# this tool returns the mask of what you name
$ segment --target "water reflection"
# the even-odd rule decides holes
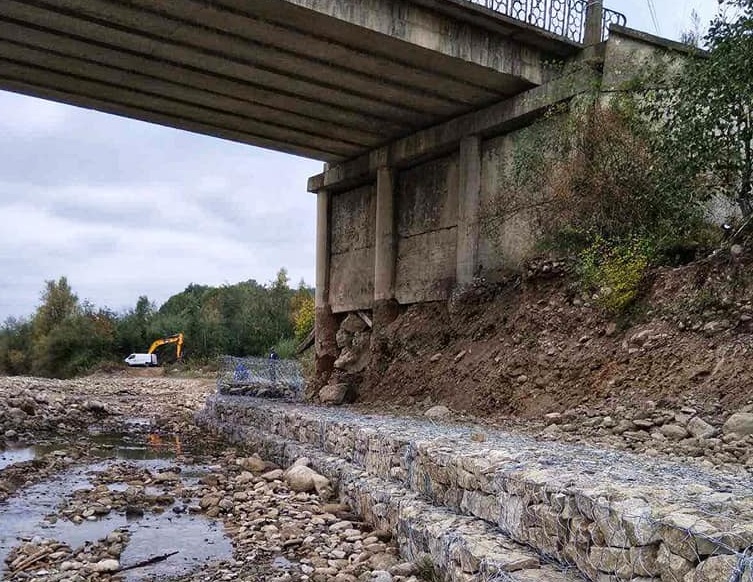
[[[78,525],[61,518],[52,523],[44,517],[55,513],[61,501],[74,490],[93,487],[88,477],[92,473],[106,470],[111,462],[103,462],[75,468],[19,492],[0,505],[0,570],[4,565],[4,561],[10,551],[20,540],[40,536],[57,540],[76,548],[88,541],[95,541],[105,537],[113,530],[120,529],[129,531],[131,538],[121,557],[122,566],[136,563],[148,558],[178,550],[177,554],[162,562],[130,571],[126,577],[130,580],[138,580],[145,576],[153,577],[174,576],[189,572],[199,564],[212,560],[229,558],[232,553],[230,541],[224,534],[222,524],[199,515],[189,515],[168,510],[161,514],[148,512],[138,519],[128,519],[124,513],[113,512],[93,521],[85,521]],[[161,460],[131,460],[138,466],[154,471],[170,466]],[[206,468],[187,464],[185,473],[203,473]],[[119,483],[107,485],[113,490],[120,490],[128,484]],[[156,488],[148,487],[146,493],[160,493]],[[184,479],[184,484],[191,485],[196,479]]]

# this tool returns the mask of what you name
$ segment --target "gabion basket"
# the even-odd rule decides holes
[[[299,362],[294,360],[272,359],[252,357],[221,356],[217,382],[217,392],[221,394],[300,400],[304,392],[305,384]]]

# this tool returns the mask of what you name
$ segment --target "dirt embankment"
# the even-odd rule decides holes
[[[524,419],[543,419],[549,412],[583,416],[658,408],[694,410],[711,421],[722,421],[735,412],[753,412],[753,273],[750,269],[753,256],[722,254],[680,268],[664,268],[653,273],[641,298],[629,314],[616,315],[599,308],[597,297],[579,292],[563,263],[541,262],[530,268],[525,277],[515,278],[501,284],[480,284],[449,302],[409,306],[372,345],[372,359],[359,388],[359,401],[364,403],[445,404],[454,410],[489,417],[513,416]]]

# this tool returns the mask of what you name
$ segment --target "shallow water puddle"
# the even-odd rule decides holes
[[[114,433],[96,432],[74,443],[87,446],[89,454],[95,457],[106,458],[114,458],[122,460],[143,460],[172,459],[184,452],[181,444],[177,437],[159,435],[155,433],[133,434],[118,432]],[[62,450],[66,449],[66,443],[50,441],[29,446],[11,443],[6,445],[6,449],[0,451],[0,470],[14,464],[36,459],[57,450]]]
[[[13,464],[24,462],[36,458],[37,454],[32,447],[25,447],[21,446],[17,447],[10,446],[7,449],[0,451],[0,470],[1,470]]]
[[[0,506],[0,567],[4,567],[4,561],[11,549],[22,539],[30,539],[36,536],[57,540],[75,548],[87,541],[97,541],[116,529],[128,530],[131,537],[120,559],[123,567],[157,556],[177,551],[178,553],[161,562],[129,571],[126,579],[137,580],[144,576],[172,576],[187,573],[202,563],[212,560],[229,558],[233,552],[230,542],[223,532],[222,524],[199,515],[175,514],[169,505],[164,513],[147,513],[135,520],[126,518],[125,514],[114,511],[95,521],[84,521],[79,526],[63,518],[52,524],[45,520],[45,516],[55,513],[63,499],[77,489],[92,488],[88,475],[106,470],[113,461],[105,461],[76,468],[20,491]],[[157,456],[162,451],[146,448],[133,448],[114,442],[110,454],[129,461],[138,468],[147,468],[153,471],[167,467],[168,463],[159,459],[150,459],[146,454]],[[182,474],[184,483],[189,484],[204,472],[202,467],[186,465]],[[107,486],[114,490],[122,490],[124,483],[114,483]],[[35,452],[33,446],[23,450]],[[134,450],[140,451],[134,460]]]

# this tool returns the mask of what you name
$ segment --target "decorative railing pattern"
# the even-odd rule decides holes
[[[492,10],[576,42],[582,43],[584,39],[586,14],[589,0],[470,0],[471,2],[482,5]],[[607,38],[610,24],[626,25],[626,17],[622,14],[604,7],[602,14],[602,39]]]
[[[620,26],[625,26],[627,22],[626,16],[623,14],[604,7],[602,21],[602,40],[605,40],[609,35],[609,29],[612,24]]]

